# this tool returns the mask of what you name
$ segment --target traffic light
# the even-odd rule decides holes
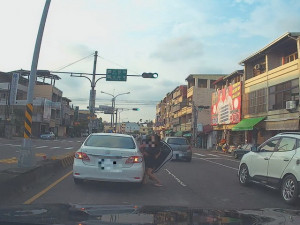
[[[137,108],[132,108],[133,111],[139,111],[141,109]]]
[[[144,78],[158,78],[158,74],[156,73],[143,73],[142,76]]]

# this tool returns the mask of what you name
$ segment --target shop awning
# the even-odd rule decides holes
[[[244,119],[241,121],[236,125],[232,128],[232,131],[238,131],[253,130],[253,127],[264,119],[266,117],[259,117],[255,118],[252,118]]]
[[[178,131],[173,135],[178,137],[181,136],[182,136],[182,131]]]
[[[187,133],[182,136],[184,137],[191,137],[193,135],[191,133]]]

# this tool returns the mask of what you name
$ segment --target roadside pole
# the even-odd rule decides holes
[[[95,88],[96,84],[95,80],[96,72],[96,67],[97,63],[98,53],[99,52],[95,51],[94,58],[93,74],[91,83],[90,100],[90,104],[89,108],[90,112],[90,119],[88,127],[89,127],[89,134],[92,133],[93,123],[93,119],[95,112],[95,103],[96,93]]]
[[[31,68],[27,96],[27,103],[25,113],[25,121],[24,126],[25,128],[24,133],[24,137],[20,154],[18,162],[18,167],[29,167],[35,165],[35,158],[32,152],[31,130],[32,124],[33,101],[34,88],[36,77],[37,68],[39,56],[41,43],[48,12],[51,0],[46,0],[38,32],[33,56]]]

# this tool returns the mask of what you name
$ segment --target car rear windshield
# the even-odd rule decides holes
[[[169,138],[167,142],[168,144],[183,145],[188,145],[188,141],[186,139],[182,138],[171,138],[170,139]]]
[[[134,142],[132,138],[130,137],[117,136],[101,135],[93,135],[88,138],[89,139],[85,142],[85,146],[100,147],[114,148],[131,149],[135,149],[136,147]]]

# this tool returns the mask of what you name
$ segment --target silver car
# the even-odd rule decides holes
[[[145,169],[143,156],[138,147],[134,138],[130,135],[111,133],[93,133],[86,139],[78,151],[76,152],[73,167],[73,174],[74,182],[77,184],[84,180],[92,180],[118,182],[129,182],[142,183]]]
[[[183,137],[167,137],[163,140],[172,148],[173,152],[173,156],[172,160],[185,160],[189,162],[191,162],[192,158],[192,152],[191,147],[187,139]]]

